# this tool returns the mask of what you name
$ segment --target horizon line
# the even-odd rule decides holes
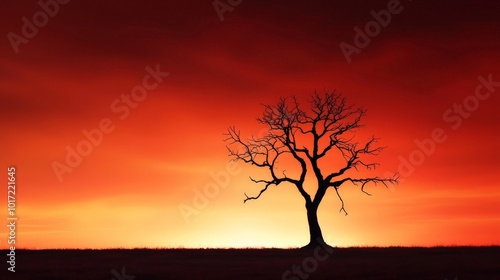
[[[65,248],[24,248],[20,247],[15,250],[30,250],[34,251],[53,250],[86,250],[90,251],[93,250],[97,251],[114,250],[291,250],[300,249],[303,247],[125,247],[93,248],[77,248],[73,247]],[[441,248],[483,248],[500,247],[500,244],[492,244],[488,245],[443,245],[421,246],[403,246],[399,245],[381,246],[362,246],[364,245],[356,246],[330,246],[336,249],[382,249],[401,248],[416,249],[420,248],[424,249]],[[0,248],[0,250],[8,250],[11,248]]]

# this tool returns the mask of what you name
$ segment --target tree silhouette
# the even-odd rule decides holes
[[[355,142],[354,132],[363,126],[360,122],[362,117],[366,115],[366,110],[346,103],[346,98],[341,94],[335,91],[331,92],[326,91],[321,95],[316,92],[310,96],[309,107],[306,111],[300,106],[295,97],[285,98],[280,99],[277,105],[264,105],[265,109],[263,114],[257,121],[266,126],[266,133],[261,137],[252,137],[243,139],[239,131],[233,126],[228,129],[226,141],[230,157],[234,160],[240,160],[268,171],[269,178],[254,179],[250,176],[250,180],[264,186],[256,196],[249,196],[245,193],[244,202],[257,199],[273,185],[277,186],[283,183],[288,183],[295,186],[305,201],[310,237],[309,243],[305,248],[312,248],[319,245],[326,246],[317,217],[317,210],[328,189],[333,189],[341,202],[340,212],[347,213],[339,188],[347,183],[359,186],[361,191],[369,195],[364,188],[369,183],[379,184],[396,183],[397,177],[390,178],[372,177],[356,177],[361,168],[370,169],[375,169],[379,163],[366,162],[365,156],[377,155],[385,148],[374,146],[378,139],[373,136],[362,144]],[[309,170],[314,174],[310,176],[315,179],[308,179],[306,189],[306,176]],[[290,175],[284,168],[292,169],[294,174]]]

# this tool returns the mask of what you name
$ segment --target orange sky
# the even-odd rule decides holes
[[[481,100],[473,96],[482,78],[500,82],[500,52],[498,4],[491,0],[459,5],[453,1],[428,4],[417,1],[401,1],[402,10],[348,63],[338,45],[343,41],[352,45],[356,26],[362,27],[373,19],[369,11],[385,9],[388,1],[365,1],[364,5],[318,1],[279,1],[263,4],[245,0],[221,21],[210,1],[165,1],[129,2],[73,1],[59,7],[59,12],[15,53],[7,34],[22,34],[23,17],[31,18],[41,8],[36,1],[2,3],[0,30],[5,36],[0,45],[0,128],[3,133],[0,178],[7,182],[7,167],[14,165],[17,170],[17,247],[35,248],[182,247],[285,247],[305,245],[309,239],[303,199],[292,186],[282,185],[271,189],[257,201],[243,203],[244,193],[253,194],[261,190],[247,179],[255,170],[240,163],[229,167],[223,134],[229,126],[235,125],[247,134],[258,134],[261,128],[254,121],[262,112],[262,103],[275,103],[279,97],[295,95],[302,99],[316,89],[338,89],[351,101],[368,109],[363,135],[376,134],[388,148],[379,157],[381,174],[397,171],[402,158],[418,160],[416,141],[430,138],[434,129],[441,129],[445,139],[409,173],[405,168],[402,182],[389,190],[370,186],[371,198],[354,187],[345,186],[341,189],[349,216],[338,213],[340,204],[334,193],[328,193],[319,210],[319,218],[326,241],[336,246],[437,245],[481,245],[500,244],[500,223],[498,161],[500,87],[480,88]],[[69,172],[63,173],[61,182],[53,168],[54,162],[65,163],[68,145],[73,150],[86,139],[82,131],[97,130],[102,119],[108,119],[113,129]],[[120,99],[123,94],[130,95],[133,88],[142,85],[148,66],[154,69],[158,64],[161,71],[170,73],[155,88],[126,115],[111,104],[126,105]],[[184,218],[179,207],[193,206],[193,200],[208,184],[218,184],[211,174],[230,173],[227,186],[220,188],[196,214]],[[6,186],[0,204],[0,218],[7,221]],[[0,248],[7,248],[6,231],[1,229]],[[454,109],[465,100],[467,104],[463,117]]]

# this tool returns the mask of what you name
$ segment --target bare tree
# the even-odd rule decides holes
[[[258,137],[243,138],[238,130],[234,127],[230,127],[226,135],[227,148],[232,159],[241,161],[269,171],[269,177],[257,179],[250,177],[252,182],[264,185],[256,196],[249,196],[245,193],[244,202],[257,199],[272,186],[277,186],[283,183],[294,185],[305,201],[310,237],[309,244],[305,247],[315,247],[319,245],[326,246],[317,217],[317,210],[328,189],[333,189],[340,200],[340,212],[347,213],[339,188],[348,183],[359,186],[361,191],[369,195],[365,190],[365,186],[369,183],[379,184],[396,183],[397,177],[389,178],[375,177],[356,177],[361,168],[370,169],[375,169],[379,164],[365,161],[367,156],[377,156],[385,147],[374,146],[378,139],[373,136],[361,144],[355,142],[354,131],[363,126],[360,122],[367,110],[347,104],[344,96],[336,91],[330,92],[326,91],[321,95],[316,92],[311,96],[307,110],[302,109],[295,97],[280,99],[276,106],[264,105],[265,109],[262,117],[258,118],[258,122],[266,126],[266,135]],[[308,180],[306,189],[306,176],[308,171],[313,172],[312,180]],[[294,174],[290,175],[284,167],[292,169]]]

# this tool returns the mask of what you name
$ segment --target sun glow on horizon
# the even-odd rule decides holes
[[[110,248],[301,247],[310,241],[304,199],[293,185],[271,186],[258,200],[243,202],[246,196],[256,196],[264,186],[248,179],[270,178],[267,172],[240,162],[231,166],[224,134],[234,125],[244,138],[266,134],[267,127],[255,120],[265,111],[263,104],[276,105],[281,98],[294,96],[307,108],[311,93],[336,90],[347,98],[347,103],[368,109],[353,140],[361,145],[374,134],[386,149],[368,161],[380,163],[377,169],[343,174],[351,176],[384,176],[399,172],[402,180],[395,186],[366,185],[367,196],[358,186],[347,184],[339,188],[349,216],[339,213],[341,202],[333,189],[329,189],[317,212],[324,239],[334,246],[415,246],[500,244],[500,190],[498,180],[500,93],[500,45],[497,9],[484,10],[485,5],[414,1],[378,36],[370,37],[370,44],[351,54],[352,63],[348,63],[339,45],[357,39],[354,28],[371,19],[369,11],[377,6],[369,0],[363,6],[353,1],[299,1],[295,3],[246,1],[221,22],[209,1],[153,1],[147,5],[137,0],[122,6],[102,0],[98,9],[84,1],[62,6],[59,13],[30,40],[19,41],[19,54],[4,36],[0,62],[0,128],[3,132],[0,176],[5,184],[7,166],[17,167],[17,248]],[[23,19],[36,13],[37,1],[8,1],[5,15],[0,18],[3,34],[24,32]],[[339,169],[344,163],[339,152],[323,158],[324,171]],[[296,177],[298,166],[283,158],[276,172]],[[8,204],[6,187],[0,200],[0,218],[6,221]],[[314,196],[314,172],[308,171],[305,189]],[[0,249],[8,248],[6,227],[0,231]],[[113,131],[101,132],[101,121],[112,123]],[[439,142],[432,142],[435,131],[445,131]],[[65,167],[62,176],[57,170],[58,163]]]

